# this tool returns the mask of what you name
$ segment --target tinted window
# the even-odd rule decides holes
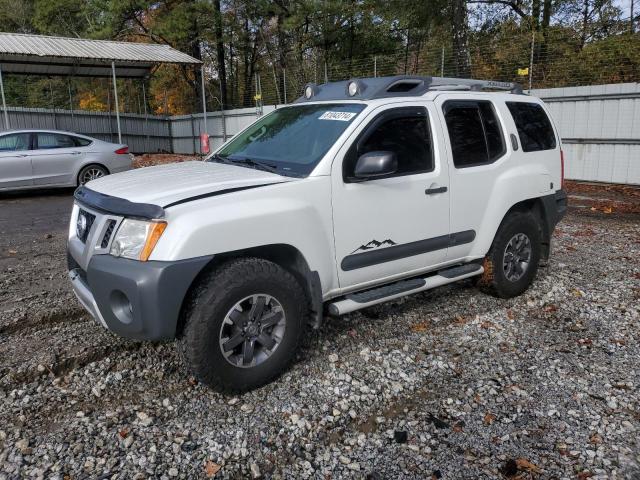
[[[374,151],[390,151],[395,153],[398,163],[398,168],[395,175],[403,175],[431,171],[434,167],[428,118],[425,109],[405,109],[386,113],[372,123],[370,128],[360,140],[357,145],[357,150],[351,152],[346,163],[345,178],[352,177],[358,157],[366,153]]]
[[[498,119],[491,103],[482,101],[452,101],[444,103],[445,118],[451,143],[454,165],[458,168],[481,165],[491,163],[503,155],[505,151],[504,140]]]
[[[552,149],[556,148],[556,140],[552,125],[544,110],[539,104],[520,102],[506,102],[516,125],[523,151],[528,152]]]
[[[226,158],[230,161],[257,160],[270,164],[277,168],[277,173],[308,175],[338,138],[366,106],[359,104],[316,104],[280,108],[258,121],[242,133],[238,135],[226,146],[218,152],[218,157]],[[209,161],[216,161],[216,156],[212,156]]]
[[[37,133],[37,141],[38,149],[72,148],[76,146],[74,141],[72,137],[66,135],[50,133]]]
[[[76,146],[80,146],[82,147],[90,145],[92,142],[91,140],[83,138],[77,137],[72,137],[74,141]]]
[[[0,151],[16,151],[29,150],[29,133],[21,133],[17,134],[13,134],[2,136],[0,138]]]

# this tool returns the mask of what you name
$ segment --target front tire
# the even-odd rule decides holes
[[[539,223],[534,215],[529,212],[513,212],[506,217],[499,228],[490,250],[484,260],[484,267],[485,271],[479,282],[481,288],[491,294],[501,298],[511,298],[522,294],[532,283],[536,275],[541,255],[541,233]]]
[[[296,279],[287,271],[275,263],[260,258],[244,258],[230,261],[215,269],[205,276],[194,293],[185,314],[185,326],[180,342],[180,349],[187,364],[198,380],[215,389],[223,391],[246,391],[267,383],[285,370],[294,357],[304,330],[306,311],[305,294]]]

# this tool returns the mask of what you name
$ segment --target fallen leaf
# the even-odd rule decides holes
[[[507,318],[510,320],[514,320],[515,316],[515,315],[511,309],[507,309],[506,314],[507,312]]]
[[[553,304],[550,304],[544,307],[544,311],[548,313],[552,313],[558,310],[558,308],[557,306]]]
[[[413,332],[423,332],[427,331],[429,326],[428,322],[424,321],[413,325],[410,327]]]
[[[197,380],[194,378],[196,377],[189,377],[188,379],[188,383],[192,386],[198,385],[196,384],[198,383]]]
[[[8,253],[11,254],[15,254],[19,253],[15,250],[10,249],[9,251],[8,249]]]
[[[118,433],[121,438],[123,439],[127,437],[129,433],[129,430],[126,428],[122,428]]]
[[[497,417],[494,414],[487,412],[484,417],[484,424],[486,425],[490,425],[495,421]]]
[[[220,470],[221,466],[210,460],[207,460],[205,464],[205,473],[208,478],[214,477]]]
[[[586,470],[582,471],[583,472],[578,473],[577,478],[580,480],[584,480],[592,477],[593,475],[590,471]]]
[[[593,433],[589,438],[589,442],[595,445],[600,444],[604,441],[603,440],[601,436],[597,433]]]
[[[541,469],[537,466],[529,461],[523,458],[518,458],[517,460],[516,458],[516,463],[519,470],[524,470],[533,473],[541,473]]]
[[[492,322],[488,321],[483,321],[480,325],[481,328],[486,329],[494,328],[495,326]]]
[[[603,210],[604,213],[607,214],[611,214],[613,212],[613,208],[611,207],[604,207]]]
[[[578,343],[582,345],[592,345],[593,341],[591,339],[587,338],[582,338],[578,340]]]

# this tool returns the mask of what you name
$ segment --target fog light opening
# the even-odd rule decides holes
[[[110,302],[111,304],[111,308],[114,314],[119,321],[125,324],[130,324],[133,320],[133,310],[132,305],[128,298],[122,291],[118,290],[114,290],[111,294]]]

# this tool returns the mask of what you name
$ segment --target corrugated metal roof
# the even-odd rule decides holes
[[[110,72],[110,62],[115,61],[119,76],[143,76],[155,65],[160,63],[181,64],[200,64],[200,61],[167,45],[103,40],[93,40],[0,32],[0,61],[3,71],[15,73],[55,74],[60,75],[71,74],[95,76],[108,76]]]

